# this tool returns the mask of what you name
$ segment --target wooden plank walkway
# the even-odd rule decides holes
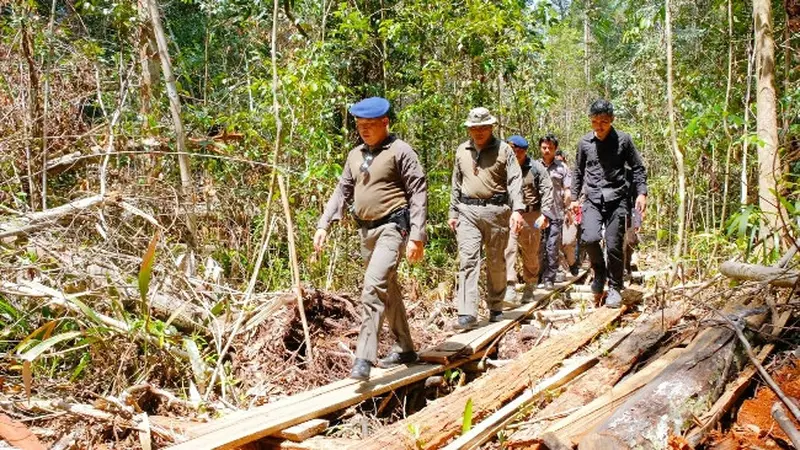
[[[494,323],[484,323],[482,328],[454,335],[439,345],[421,352],[423,362],[386,370],[374,368],[371,379],[367,382],[345,379],[256,408],[231,414],[221,419],[186,430],[191,439],[168,448],[177,450],[225,449],[234,448],[277,433],[289,427],[342,409],[370,398],[422,380],[484,356],[484,348],[537,308],[544,300],[568,287],[586,272],[557,285],[554,291],[536,290],[534,302],[506,311],[504,320]]]

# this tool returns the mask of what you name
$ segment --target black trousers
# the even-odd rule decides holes
[[[559,255],[562,239],[561,239],[563,220],[552,220],[547,228],[542,232],[542,247],[540,251],[541,259],[540,258],[541,276],[541,282],[555,282],[559,261]]]
[[[623,250],[626,219],[628,212],[628,206],[626,201],[619,201],[597,204],[587,200],[583,205],[582,230],[581,241],[589,257],[596,278],[603,280],[608,280],[609,287],[619,290],[623,289]],[[606,262],[600,240],[605,239],[606,252],[608,257]]]

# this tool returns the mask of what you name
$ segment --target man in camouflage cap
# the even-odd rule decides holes
[[[493,322],[502,319],[502,305],[506,282],[506,269],[504,251],[507,245],[509,228],[518,233],[524,222],[522,213],[525,209],[521,191],[521,172],[513,151],[510,146],[493,135],[493,126],[497,121],[486,108],[479,107],[470,111],[465,125],[471,138],[460,145],[456,151],[453,175],[448,224],[457,236],[460,263],[457,296],[458,318],[454,328],[462,330],[477,328],[477,311],[479,299],[478,284],[481,247],[485,248],[487,268],[486,300],[490,313],[489,320]]]
[[[373,97],[354,104],[349,111],[355,117],[357,131],[364,142],[349,152],[340,180],[319,221],[313,244],[318,253],[323,248],[329,224],[342,218],[345,205],[353,203],[353,211],[360,228],[362,255],[365,262],[364,284],[361,296],[362,322],[355,354],[356,358],[349,377],[360,380],[368,380],[371,368],[377,357],[378,336],[385,316],[396,341],[392,353],[377,363],[384,368],[416,361],[418,357],[411,336],[402,297],[397,280],[397,268],[404,249],[408,261],[412,263],[422,260],[426,235],[427,189],[426,178],[415,152],[408,144],[389,133],[389,102],[383,98]]]

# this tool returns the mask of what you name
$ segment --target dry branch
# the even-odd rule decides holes
[[[59,222],[84,211],[107,203],[118,203],[121,199],[120,195],[116,193],[110,193],[104,196],[100,195],[96,195],[71,202],[61,206],[43,211],[29,214],[22,218],[18,218],[9,222],[0,224],[0,239],[8,237],[31,233]]]

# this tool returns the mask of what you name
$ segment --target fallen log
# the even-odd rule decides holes
[[[121,196],[116,193],[110,193],[104,196],[102,195],[96,195],[71,202],[67,204],[39,212],[28,214],[21,218],[18,218],[8,222],[0,224],[0,239],[30,233],[46,227],[91,208],[108,203],[117,203],[121,200]]]
[[[580,440],[586,432],[590,430],[615,410],[624,402],[657,376],[662,370],[679,357],[683,353],[683,349],[677,348],[669,351],[634,374],[618,384],[577,411],[547,427],[542,433],[541,439],[551,449],[556,442],[571,449]]]
[[[614,310],[602,308],[592,314],[584,321],[572,326],[558,339],[552,339],[518,357],[514,362],[487,374],[461,389],[435,401],[414,415],[384,428],[354,447],[363,450],[369,449],[380,450],[388,448],[415,448],[421,446],[427,449],[439,448],[456,436],[461,428],[464,409],[468,401],[472,401],[472,417],[476,422],[487,416],[521,393],[531,381],[541,378],[559,364],[565,358],[587,343],[608,326],[619,318],[625,308]]]
[[[721,327],[706,329],[689,345],[683,355],[670,365],[652,381],[645,386],[596,427],[582,438],[579,446],[580,450],[619,449],[665,449],[670,434],[680,434],[695,417],[704,413],[709,405],[716,401],[722,393],[730,375],[738,370],[741,348],[733,330]]]
[[[561,412],[585,405],[602,394],[611,391],[614,386],[639,360],[646,353],[660,342],[670,328],[678,323],[686,311],[682,305],[675,305],[664,310],[655,312],[643,318],[630,335],[625,338],[622,342],[605,357],[600,359],[599,363],[591,369],[546,407],[537,413],[533,418],[553,416]],[[513,448],[526,445],[537,441],[538,434],[536,429],[517,431],[507,442],[509,448]]]
[[[733,278],[739,280],[747,280],[765,282],[778,287],[793,287],[797,284],[799,272],[776,267],[771,267],[741,263],[730,261],[726,261],[720,267],[720,272],[729,278]]]

